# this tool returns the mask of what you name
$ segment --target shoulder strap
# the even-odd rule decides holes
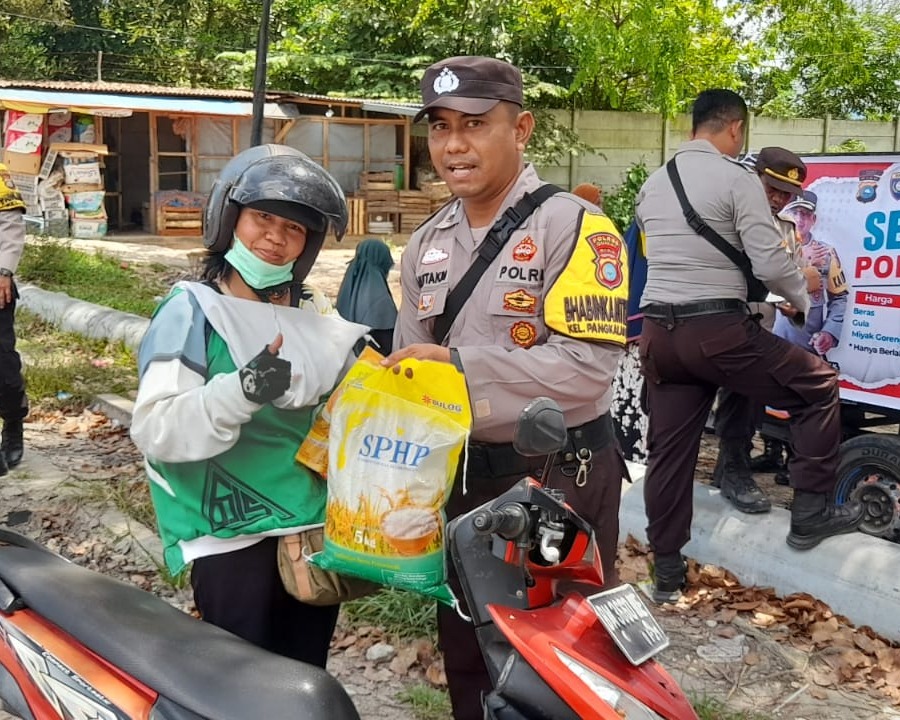
[[[750,263],[746,256],[723,238],[702,219],[696,212],[687,197],[673,156],[666,164],[666,169],[682,208],[684,216],[689,226],[699,235],[703,237],[726,256],[746,274],[750,269]]]
[[[532,193],[527,193],[513,206],[509,207],[490,229],[478,250],[478,255],[465,274],[448,295],[443,313],[436,318],[433,330],[433,337],[438,344],[442,344],[453,322],[468,299],[481,277],[497,256],[512,234],[543,202],[556,193],[562,192],[561,188],[551,184],[544,184]]]

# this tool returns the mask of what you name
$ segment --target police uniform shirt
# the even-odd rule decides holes
[[[611,385],[623,348],[618,342],[586,342],[548,328],[544,312],[544,300],[573,255],[582,212],[593,208],[593,218],[613,226],[588,203],[565,192],[547,199],[512,235],[473,291],[451,327],[446,344],[458,350],[466,378],[474,417],[472,439],[484,442],[511,442],[518,414],[532,398],[543,395],[554,398],[562,408],[569,428],[591,421],[610,409]],[[476,257],[477,243],[460,201],[453,201],[414,232],[401,260],[402,301],[393,347],[400,348],[415,343],[435,343],[432,333],[435,318],[443,313],[448,293],[460,280]],[[498,211],[498,216],[528,192],[533,192],[542,184],[534,169],[528,164]],[[627,302],[627,285],[623,302],[621,334],[624,343]],[[478,235],[482,240],[488,228],[482,228]],[[623,272],[627,283],[627,258]]]
[[[708,140],[692,140],[683,144],[676,153],[677,166],[688,198],[697,213],[730,244],[745,251],[751,262],[754,274],[774,293],[783,297],[805,315],[809,305],[805,279],[785,251],[781,237],[773,222],[772,215],[761,183],[755,173],[720,152]],[[645,233],[648,264],[647,282],[641,300],[642,307],[652,303],[681,304],[720,298],[747,300],[745,276],[730,260],[688,225],[665,168],[661,167],[650,176],[638,194],[636,205],[637,220]]]
[[[0,267],[15,272],[24,248],[26,232],[24,217],[23,213],[25,206],[20,194],[11,179],[5,165],[0,164]]]

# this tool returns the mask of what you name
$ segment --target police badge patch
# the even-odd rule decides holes
[[[586,239],[595,255],[594,262],[596,266],[596,279],[603,286],[611,290],[620,286],[623,281],[623,273],[622,269],[624,254],[624,245],[620,238],[610,233],[601,232],[590,236]]]

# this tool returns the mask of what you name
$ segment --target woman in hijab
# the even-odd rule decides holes
[[[388,246],[383,241],[376,239],[368,239],[361,242],[357,247],[354,259],[349,264],[337,296],[336,308],[339,314],[346,320],[369,326],[371,336],[383,354],[388,354],[392,349],[393,330],[397,316],[397,308],[390,291],[387,280],[388,273],[394,263]]]

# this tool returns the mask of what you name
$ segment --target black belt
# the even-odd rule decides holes
[[[509,475],[525,475],[543,467],[546,458],[527,458],[518,454],[511,443],[488,443],[470,442],[468,446],[468,462],[467,471],[474,475],[485,475],[497,477]],[[599,417],[580,426],[568,429],[568,444],[557,456],[555,464],[578,463],[578,450],[585,449],[596,451],[605,448],[615,439],[615,431],[611,415],[607,412]]]
[[[739,311],[747,314],[748,309],[745,301],[734,299],[715,299],[683,304],[650,304],[641,308],[641,311],[645,317],[653,319],[663,319],[668,320],[734,312]]]

